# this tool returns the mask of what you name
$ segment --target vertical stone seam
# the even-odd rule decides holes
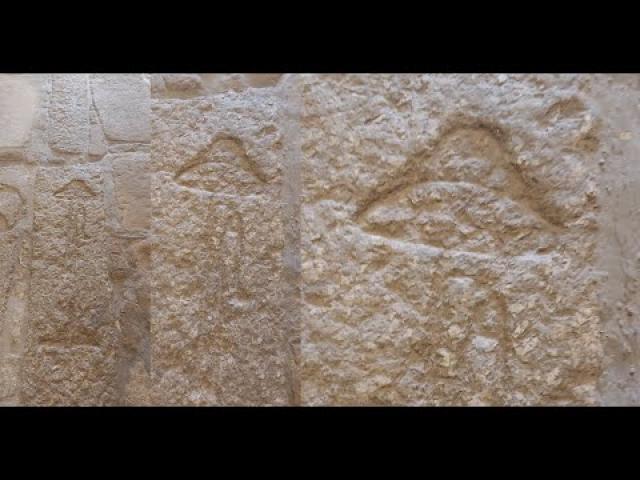
[[[301,277],[300,227],[301,189],[300,163],[301,159],[300,112],[301,98],[298,87],[298,75],[292,74],[283,78],[277,88],[277,94],[282,104],[284,141],[283,180],[281,197],[283,204],[283,222],[285,230],[285,244],[282,256],[284,273],[286,278],[285,313],[288,330],[286,341],[287,354],[289,358],[288,367],[289,405],[298,405],[302,404],[300,371],[301,363],[301,317],[300,313]]]

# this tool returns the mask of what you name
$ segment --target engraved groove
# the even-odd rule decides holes
[[[84,181],[80,180],[74,179],[58,190],[54,194],[55,196],[63,198],[70,198],[93,197],[97,195]]]
[[[373,196],[356,212],[356,220],[365,232],[410,243],[419,243],[443,249],[454,249],[477,253],[503,253],[516,256],[527,251],[545,251],[552,246],[561,227],[553,222],[530,197],[525,179],[513,162],[503,140],[504,133],[495,134],[493,130],[479,126],[454,128],[442,135],[431,155],[413,158],[404,171],[393,180],[382,193]]]
[[[263,174],[254,161],[247,153],[241,141],[236,138],[228,136],[216,137],[210,144],[199,152],[177,172],[174,178],[177,183],[188,188],[215,193],[247,195],[260,194],[267,181]]]

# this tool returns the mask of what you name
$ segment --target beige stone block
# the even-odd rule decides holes
[[[31,204],[33,184],[33,175],[31,170],[24,166],[0,167],[0,405],[15,405],[19,403],[20,387],[20,371],[24,340],[24,325],[27,320],[27,308],[29,289],[31,250]]]
[[[73,167],[41,167],[37,172],[34,191],[33,256],[26,357],[23,369],[23,401],[28,404],[49,405],[107,405],[117,403],[117,370],[116,353],[119,343],[118,328],[111,308],[112,286],[109,277],[109,240],[106,222],[104,184],[104,173],[98,164]]]
[[[93,98],[106,138],[111,141],[144,143],[150,141],[150,85],[142,74],[101,74],[92,76],[91,83]]]
[[[86,154],[88,148],[90,127],[89,122],[90,99],[89,92],[88,75],[82,74],[57,74],[52,76],[52,88],[49,109],[48,140],[50,148],[67,154]]]
[[[122,228],[129,230],[147,230],[150,226],[151,215],[150,194],[150,178],[148,154],[144,153],[112,154],[110,158],[113,170],[113,177],[119,222]]]
[[[152,365],[156,401],[162,404],[211,405],[282,405],[292,402],[292,359],[290,329],[283,307],[286,285],[283,263],[284,231],[281,199],[283,150],[281,141],[282,119],[277,98],[267,95],[241,95],[208,97],[197,101],[158,101],[153,108],[154,133],[152,143],[152,185],[153,237],[151,289],[152,293]]]
[[[0,149],[4,148],[21,147],[28,141],[37,111],[39,100],[38,92],[36,87],[26,75],[17,75],[1,74],[0,79]]]
[[[316,76],[301,77],[303,95],[302,134],[303,168],[302,243],[303,312],[302,331],[302,399],[305,404],[460,405],[537,405],[598,403],[597,384],[603,354],[599,330],[597,272],[593,266],[597,190],[591,165],[599,140],[596,114],[582,98],[579,78],[550,79],[545,95],[538,95],[537,77],[520,76],[504,80],[492,75],[366,75]]]

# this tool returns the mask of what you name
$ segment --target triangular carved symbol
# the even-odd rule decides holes
[[[259,194],[262,190],[265,181],[262,173],[256,164],[247,154],[241,142],[235,138],[226,136],[215,139],[199,152],[177,172],[175,179],[177,183],[188,188],[207,191],[213,193],[236,195],[242,195]]]

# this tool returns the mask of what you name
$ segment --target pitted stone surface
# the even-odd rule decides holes
[[[27,319],[26,305],[30,274],[30,247],[29,236],[31,225],[31,203],[33,176],[32,171],[25,167],[0,167],[0,405],[19,403],[20,383],[20,369],[23,351],[24,325]]]
[[[282,118],[277,96],[252,93],[222,95],[196,100],[155,101],[153,110],[152,176],[152,195],[154,247],[152,253],[152,338],[153,380],[158,402],[164,404],[286,404],[291,402],[290,371],[292,361],[288,341],[289,329],[283,309],[285,284],[283,262],[284,237],[283,210],[281,203],[283,148],[281,140]]]
[[[160,74],[102,74],[0,75],[0,405],[639,405],[640,257],[640,169],[640,75],[428,75]]]
[[[494,76],[340,76],[304,77],[303,150],[303,293],[304,297],[302,399],[309,404],[450,404],[473,405],[504,404],[590,404],[598,401],[596,386],[601,370],[602,349],[600,342],[597,294],[598,275],[589,267],[593,252],[597,190],[585,159],[598,147],[597,121],[581,98],[580,78],[561,78],[549,92],[546,77],[514,77],[500,84]]]
[[[134,231],[147,231],[150,227],[151,215],[150,206],[150,179],[148,154],[144,153],[113,154],[110,158],[113,169],[113,176],[118,220],[122,228]]]
[[[98,166],[60,168],[43,166],[37,172],[34,190],[33,251],[26,357],[23,375],[23,399],[27,404],[64,405],[112,404],[116,402],[115,377],[116,370],[115,355],[118,339],[117,325],[110,309],[112,288],[109,278],[109,248],[106,222],[104,174]]]

